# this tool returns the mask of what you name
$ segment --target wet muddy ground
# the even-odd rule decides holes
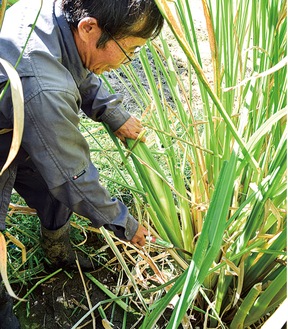
[[[75,273],[69,272],[69,276],[62,271],[51,279],[39,285],[30,297],[28,303],[23,303],[16,313],[23,329],[54,329],[61,328],[70,329],[86,314],[89,309],[81,278],[79,273]],[[93,307],[109,297],[98,288],[93,285],[89,279],[85,278],[86,285],[89,291],[90,299]],[[112,308],[108,308],[105,312],[108,319],[114,325],[113,328],[122,328],[124,312],[120,307],[116,306],[112,315]],[[104,271],[94,274],[100,280],[105,281],[108,286],[110,284],[115,285],[115,279]],[[105,328],[102,324],[102,319],[97,308],[94,313],[96,321],[96,329]],[[93,327],[91,316],[89,316],[78,326],[89,329]],[[131,328],[138,319],[130,313],[127,320],[126,328]],[[108,305],[108,303],[101,306],[104,308]]]
[[[106,289],[115,294],[120,295],[127,295],[135,293],[121,267],[107,244],[104,246],[105,252],[99,258],[98,268],[91,272],[87,273],[78,270],[70,271],[58,269],[49,270],[45,269],[32,279],[22,283],[12,284],[15,293],[20,297],[24,297],[29,292],[26,302],[21,302],[19,305],[15,300],[15,312],[21,324],[21,329],[56,329],[60,328],[67,329],[75,328],[98,329],[125,329],[139,328],[143,319],[141,315],[141,305],[132,302],[138,298],[126,298],[122,300],[123,304],[132,308],[135,312],[126,312],[113,301],[107,292],[102,289]],[[88,239],[86,243],[96,249],[103,248],[103,241],[98,234],[88,234]],[[95,319],[95,327],[93,324],[91,315],[88,315],[79,325],[75,326],[80,319],[89,312],[89,299],[90,301],[90,309],[94,308],[93,314]],[[159,323],[159,328],[164,328],[166,320],[171,312],[168,309],[164,316]],[[42,266],[45,260],[39,258]],[[119,244],[118,248],[126,255]],[[131,270],[131,264],[129,266]]]
[[[108,247],[103,255],[99,259],[99,263],[94,271],[87,273],[78,270],[50,269],[44,259],[40,260],[42,265],[44,261],[44,270],[31,280],[27,280],[24,285],[19,283],[13,285],[14,290],[19,297],[23,297],[30,291],[26,302],[23,302],[18,306],[15,300],[15,312],[21,324],[21,329],[55,329],[59,328],[70,329],[89,311],[88,295],[91,303],[91,307],[96,306],[94,314],[97,329],[110,327],[102,325],[103,317],[113,324],[113,328],[132,328],[137,321],[137,317],[131,313],[124,314],[124,310],[114,303],[108,302],[109,296],[95,284],[91,278],[94,278],[101,284],[111,291],[117,287],[119,271],[113,264],[105,266],[104,261],[112,258],[113,254]],[[90,234],[86,243],[96,249],[103,247],[103,243],[97,234]],[[76,328],[94,329],[91,314]],[[125,320],[126,326],[122,327],[124,317],[127,316]]]

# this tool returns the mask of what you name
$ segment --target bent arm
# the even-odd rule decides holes
[[[32,98],[26,105],[25,126],[22,144],[31,157],[47,184],[52,194],[73,211],[90,219],[93,226],[98,227],[103,226],[113,230],[119,238],[131,240],[137,231],[138,223],[129,213],[127,207],[118,200],[110,196],[108,192],[99,182],[99,173],[90,160],[89,149],[87,142],[78,129],[79,120],[76,96],[60,90],[41,92]]]
[[[125,111],[122,105],[123,96],[119,94],[110,94],[103,84],[102,80],[92,73],[87,76],[87,77],[80,87],[79,90],[82,97],[82,101],[81,108],[89,118],[99,122],[104,122],[109,125],[109,126],[114,133],[117,130],[131,117],[129,113]]]

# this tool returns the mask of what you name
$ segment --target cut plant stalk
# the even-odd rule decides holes
[[[146,236],[146,241],[149,242],[153,243],[159,246],[163,247],[167,249],[175,249],[180,251],[190,256],[193,254],[184,249],[176,247],[171,243],[163,240],[159,238],[151,236]]]

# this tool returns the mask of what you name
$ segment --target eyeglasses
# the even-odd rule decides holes
[[[106,32],[117,45],[126,57],[128,59],[122,63],[122,64],[126,65],[130,63],[139,55],[141,48],[142,47],[136,47],[134,51],[130,53],[133,55],[128,56],[128,55],[124,49],[123,48],[111,34],[107,31]]]

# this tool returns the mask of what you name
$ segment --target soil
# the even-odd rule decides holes
[[[39,279],[29,282],[27,287],[14,286],[15,290],[23,296],[25,292],[34,287],[33,292],[29,295],[27,303],[22,303],[16,309],[16,313],[21,323],[21,329],[43,329],[72,328],[78,320],[86,314],[89,308],[81,277],[79,271],[65,271],[63,270],[42,283],[41,280],[49,274],[49,270],[39,273]],[[113,325],[113,329],[128,328],[139,328],[141,321],[139,323],[140,316],[127,313],[127,320],[123,309],[114,304],[106,303],[96,308],[94,313],[96,320],[96,328],[112,328],[101,317],[99,311],[102,307],[108,319]],[[211,77],[211,70],[210,51],[207,41],[207,37],[203,12],[200,0],[193,0],[193,14],[198,35],[201,55],[204,60],[203,64],[204,70]],[[113,291],[118,288],[119,274],[123,275],[123,271],[120,271],[119,264],[115,263],[113,272],[103,266],[92,272],[92,275],[109,289]],[[185,77],[187,65],[185,58],[178,46],[172,33],[171,33],[167,27],[164,29],[169,45],[174,53],[174,57],[184,77]],[[107,76],[109,81],[116,91],[124,93],[124,104],[127,110],[138,115],[138,110],[136,105],[128,93],[122,90],[117,77],[111,71]],[[100,289],[84,274],[86,289],[88,289],[92,307],[110,298]],[[88,244],[93,245],[97,250],[97,244],[103,245],[103,240],[99,239],[97,234],[90,234]],[[77,328],[93,329],[91,316],[88,316]],[[195,83],[195,106],[201,112],[201,99],[197,90],[197,83]],[[146,84],[144,74],[141,74],[140,62],[135,60],[133,64],[139,72],[140,79],[143,79],[143,84]],[[160,319],[158,328],[165,328],[165,317],[169,317],[171,310],[168,309],[162,319]],[[114,256],[111,250],[107,249],[106,251],[110,261]],[[122,282],[127,282],[124,277]]]
[[[62,328],[69,329],[73,327],[79,319],[85,315],[89,309],[86,296],[81,277],[80,272],[76,270],[72,271],[67,271],[63,270],[48,280],[38,285],[28,299],[28,303],[21,303],[20,307],[16,309],[16,314],[21,324],[21,329],[53,329]],[[91,272],[91,275],[104,284],[109,288],[113,288],[117,282],[117,275],[101,266],[98,270]],[[88,290],[90,299],[93,306],[108,299],[107,295],[100,289],[91,283],[91,280],[86,277],[84,272],[83,276],[87,290]],[[122,309],[116,306],[113,317],[114,328],[121,328],[122,321],[124,313]],[[102,320],[97,309],[94,313],[96,319],[97,329],[105,328],[102,324]],[[79,327],[93,328],[91,317],[87,317]],[[129,328],[135,321],[131,313],[129,313],[128,324],[130,320]],[[111,315],[111,308],[105,313],[110,320]],[[49,270],[42,273],[43,277],[49,275]]]
[[[12,284],[13,289],[18,296],[26,299],[28,302],[21,302],[19,306],[16,305],[15,313],[19,320],[22,329],[56,329],[61,328],[68,329],[75,328],[76,323],[89,311],[89,305],[86,293],[87,290],[91,304],[91,307],[95,307],[93,314],[95,318],[95,327],[89,314],[76,328],[95,329],[104,329],[139,328],[143,319],[135,302],[132,306],[131,300],[127,305],[133,308],[136,312],[124,312],[123,308],[111,302],[108,295],[93,282],[94,278],[110,291],[115,293],[119,286],[119,276],[122,276],[120,285],[129,290],[131,294],[134,292],[121,267],[118,263],[112,252],[101,235],[93,232],[88,232],[85,246],[91,248],[90,252],[102,249],[106,251],[98,258],[99,263],[94,262],[95,266],[95,270],[88,273],[77,270],[54,269],[50,269],[48,264],[43,258],[41,261],[44,266],[44,270],[40,272],[38,277],[31,280],[27,280],[24,287],[20,283]],[[159,328],[163,328],[164,324],[171,313],[171,309],[167,309],[164,316],[159,319]],[[125,253],[120,243],[118,247],[124,258]],[[48,278],[48,276],[56,272],[58,273]],[[27,299],[24,295],[29,291]],[[128,265],[130,259],[125,259]],[[83,282],[85,282],[85,289]]]

